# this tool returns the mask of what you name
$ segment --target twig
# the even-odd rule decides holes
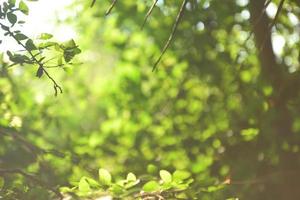
[[[184,13],[185,7],[188,1],[189,0],[183,0],[183,1],[177,16],[176,19],[176,20],[173,26],[172,31],[162,51],[160,55],[154,65],[152,71],[155,71],[157,67],[158,64],[162,58],[169,46],[170,46],[171,42],[172,41],[177,30],[178,25]]]
[[[265,13],[266,10],[269,5],[272,1],[273,0],[270,0],[266,1],[266,2],[262,11],[260,15],[256,20],[252,29],[248,36],[245,40],[243,44],[245,45],[249,39],[250,39],[254,32],[255,27],[258,25],[261,19]]]
[[[22,42],[17,39],[13,33],[13,32],[9,31],[11,30],[9,28],[7,31],[12,38],[27,51],[30,55],[32,59],[46,75],[51,81],[52,81],[55,93],[55,96],[57,96],[58,92],[63,93],[63,91],[61,87],[48,72],[45,68],[43,64],[38,60],[37,60],[35,55],[33,55],[32,51],[28,49],[27,48]],[[0,25],[4,26],[1,22]]]
[[[143,23],[141,27],[142,30],[147,21],[152,12],[158,1],[159,0],[155,0],[148,11],[144,19]]]
[[[106,16],[109,15],[116,4],[117,2],[117,0],[113,0],[112,4],[110,6],[106,12],[105,14]]]
[[[277,11],[274,18],[268,28],[271,33],[271,31],[272,29],[274,25],[275,25],[281,11],[283,7],[285,0],[281,0],[278,7]],[[262,44],[259,50],[260,51],[262,51],[265,45],[265,43],[267,39],[268,35],[267,37],[267,33]]]
[[[93,0],[90,6],[91,7],[93,7],[96,1],[97,0]]]

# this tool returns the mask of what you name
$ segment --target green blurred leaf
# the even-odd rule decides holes
[[[16,3],[16,0],[9,0],[9,4],[13,5],[14,7]]]
[[[84,177],[82,178],[81,178],[79,183],[78,185],[79,191],[85,193],[90,192],[91,188],[90,190],[90,186],[85,177]]]
[[[128,173],[126,180],[129,181],[136,181],[136,177],[135,174],[131,173]]]
[[[25,35],[21,33],[19,33],[15,35],[15,38],[20,41],[28,39],[29,38]]]
[[[4,186],[5,182],[3,177],[0,177],[0,189]]]
[[[19,8],[21,11],[22,12],[26,15],[30,14],[29,13],[29,9],[26,3],[22,0],[21,0],[19,4]]]
[[[99,168],[99,174],[98,172],[99,176],[99,180],[101,185],[103,185],[107,186],[111,184],[112,178],[110,173],[105,169],[101,168],[100,170]]]
[[[27,50],[29,51],[36,50],[37,49],[32,40],[30,39],[28,40],[27,40],[25,45]]]
[[[67,41],[63,43],[62,42],[62,47],[65,49],[71,49],[77,47],[75,41],[72,39],[71,39]]]
[[[208,188],[204,189],[201,190],[203,191],[211,193],[209,192],[215,192],[224,188],[226,186],[223,184],[219,184],[221,185],[209,186]]]
[[[155,165],[151,164],[150,163],[147,167],[147,172],[151,174],[153,174],[157,173],[158,169]]]
[[[160,189],[160,187],[159,183],[158,183],[155,181],[150,181],[146,183],[145,183],[143,187],[143,191],[148,192],[152,192],[156,191]]]
[[[172,176],[174,181],[182,181],[189,178],[191,175],[189,172],[181,170],[176,170],[173,174]]]
[[[8,14],[7,12],[7,17],[9,22],[13,25],[17,22],[17,16],[11,12],[9,12]]]
[[[161,179],[166,183],[168,183],[172,182],[172,176],[168,171],[164,170],[160,170],[159,174],[160,174]]]
[[[47,33],[43,33],[39,35],[41,36],[38,37],[38,39],[45,40],[51,39],[53,36],[52,34]]]
[[[44,71],[43,67],[40,66],[37,71],[36,73],[36,77],[41,78],[44,73]]]

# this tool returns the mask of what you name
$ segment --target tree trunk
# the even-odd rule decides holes
[[[300,199],[300,167],[298,159],[299,155],[291,152],[282,151],[282,144],[286,140],[289,144],[293,142],[293,134],[291,128],[293,119],[290,111],[287,106],[288,99],[285,90],[284,85],[291,85],[286,83],[289,81],[288,75],[284,70],[283,65],[277,63],[273,50],[271,39],[270,21],[268,17],[264,12],[264,8],[265,0],[250,0],[249,9],[250,9],[252,26],[261,67],[261,75],[263,80],[268,82],[273,88],[275,96],[275,102],[271,108],[275,113],[271,122],[261,122],[264,123],[268,123],[269,130],[261,130],[262,134],[269,134],[269,137],[262,137],[264,138],[272,138],[272,144],[276,143],[276,152],[278,153],[279,161],[274,172],[267,172],[269,168],[265,166],[265,173],[272,173],[276,174],[276,177],[271,179],[268,183],[265,184],[264,197],[259,199],[265,199],[266,196],[282,200],[295,200]]]

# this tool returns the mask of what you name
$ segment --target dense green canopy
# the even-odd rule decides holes
[[[300,145],[300,119],[299,30],[300,2],[296,0],[178,0],[174,1],[128,0],[120,1],[96,0],[91,8],[92,1],[75,0],[67,10],[72,13],[65,22],[75,27],[79,35],[79,39],[60,43],[55,41],[49,33],[30,39],[21,32],[13,32],[19,22],[19,10],[25,14],[31,10],[26,5],[27,1],[12,1],[1,3],[0,24],[7,37],[1,36],[2,45],[10,36],[25,49],[21,52],[2,52],[0,58],[0,194],[3,199],[98,199],[112,197],[116,199],[221,199],[292,200],[300,199]],[[155,65],[161,55],[161,60]]]

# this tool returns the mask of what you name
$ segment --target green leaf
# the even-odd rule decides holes
[[[172,176],[168,171],[164,170],[160,170],[159,175],[160,173],[160,176],[163,181],[163,182],[168,183],[172,182]]]
[[[185,190],[190,186],[187,184],[179,184],[175,186],[176,189],[181,190]]]
[[[29,38],[25,35],[21,33],[19,33],[15,35],[15,38],[20,41],[23,40],[25,40]]]
[[[1,28],[6,31],[10,30],[9,29],[9,27],[1,24]]]
[[[110,189],[111,192],[115,195],[119,195],[123,194],[124,190],[123,189],[120,185],[114,184]]]
[[[17,16],[11,12],[7,13],[7,18],[9,22],[13,25],[17,22]]]
[[[77,188],[75,187],[71,188],[67,187],[60,187],[60,192],[64,193],[68,193],[75,192],[73,191]]]
[[[158,183],[155,181],[151,181],[147,182],[145,185],[144,183],[143,190],[146,192],[152,192],[156,191],[160,189],[160,187],[159,183]]]
[[[140,180],[136,178],[136,177],[133,173],[129,173],[127,176],[126,180],[125,185],[124,185],[126,189],[130,188],[136,185],[140,182]]]
[[[14,55],[10,52],[12,51],[7,51],[7,55],[10,57],[12,57]]]
[[[54,36],[51,34],[47,33],[44,33],[40,34],[41,35],[37,38],[44,40],[47,40],[52,38]]]
[[[25,45],[27,50],[29,51],[36,50],[37,49],[32,40],[31,39],[27,40],[27,41]]]
[[[153,174],[157,173],[158,170],[156,166],[152,164],[149,164],[147,167],[147,172],[151,174]]]
[[[74,40],[72,39],[71,39],[67,41],[62,44],[63,49],[69,49],[77,47],[76,46],[76,44]]]
[[[39,67],[36,73],[36,77],[41,78],[44,72],[44,71],[43,67]]]
[[[176,170],[173,174],[173,180],[177,182],[179,182],[189,178],[191,175],[189,172],[180,170]]]
[[[3,177],[0,177],[0,189],[3,188],[5,182]]]
[[[20,1],[19,6],[20,11],[24,13],[26,15],[28,15],[29,11],[29,9],[25,2],[24,1]]]
[[[125,188],[127,189],[132,187],[138,184],[140,181],[138,178],[136,181],[129,181],[129,182],[125,184]]]
[[[75,55],[81,53],[81,50],[79,48],[75,47],[76,48],[68,48],[64,50],[64,58],[67,63],[71,61],[74,57]]]
[[[101,169],[103,168],[99,169],[99,180],[101,185],[103,185],[107,186],[111,184],[112,178],[110,173],[105,169]]]
[[[7,53],[9,57],[10,60],[15,63],[21,64],[25,63],[32,64],[32,62],[29,57],[28,57],[25,55],[17,54],[13,54],[9,51],[7,51]]]
[[[223,184],[221,185],[209,186],[208,188],[204,189],[201,190],[203,191],[211,193],[209,192],[215,192],[224,188],[226,186]]]
[[[126,180],[129,181],[136,181],[136,176],[132,173],[128,173]]]
[[[40,49],[48,48],[49,47],[58,45],[58,43],[54,42],[47,42],[43,43],[40,43],[38,46],[39,50]]]
[[[9,0],[9,4],[15,6],[16,0]]]
[[[98,182],[95,180],[91,178],[85,177],[85,179],[89,184],[90,187],[95,187],[96,188],[100,186]]]
[[[90,189],[91,191],[90,186],[85,177],[84,177],[80,179],[80,181],[78,185],[79,191],[82,192],[86,193],[90,191]]]

